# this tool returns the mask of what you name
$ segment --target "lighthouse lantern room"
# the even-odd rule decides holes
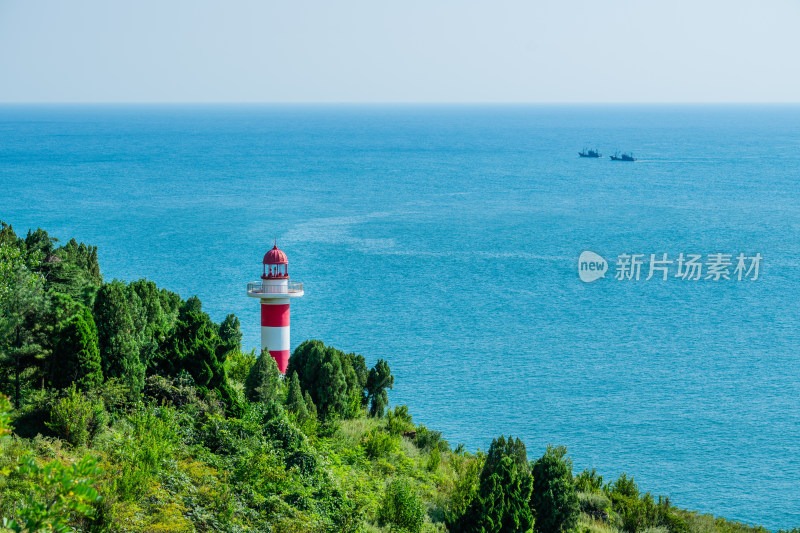
[[[260,281],[251,282],[247,284],[247,296],[260,299],[261,308],[261,342],[262,350],[268,350],[282,373],[286,371],[290,355],[290,299],[304,296],[302,283],[290,281],[288,271],[288,262],[286,254],[277,247],[276,242],[274,247],[264,255],[262,276]]]

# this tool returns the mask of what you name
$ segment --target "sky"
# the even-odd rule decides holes
[[[676,0],[666,1],[490,0],[124,0],[0,0],[0,102],[409,102],[413,103],[696,102],[800,102],[800,0]]]

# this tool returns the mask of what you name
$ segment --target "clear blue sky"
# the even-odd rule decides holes
[[[0,0],[0,102],[743,102],[800,102],[800,2],[796,0],[549,1],[531,0],[251,0]]]

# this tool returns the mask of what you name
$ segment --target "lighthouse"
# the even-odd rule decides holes
[[[247,284],[247,296],[260,299],[261,311],[261,343],[262,351],[266,349],[276,362],[280,371],[285,374],[290,355],[290,299],[304,296],[302,283],[289,281],[287,255],[275,246],[265,254],[263,260],[263,272],[260,281],[251,282]]]

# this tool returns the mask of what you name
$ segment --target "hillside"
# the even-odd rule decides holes
[[[303,532],[344,531],[503,531],[627,533],[746,533],[766,530],[674,508],[668,498],[640,492],[632,476],[606,481],[595,471],[574,472],[565,448],[551,447],[530,454],[521,440],[499,435],[482,454],[449,444],[438,431],[416,424],[405,406],[388,407],[394,380],[387,360],[368,367],[363,356],[342,351],[315,340],[303,342],[293,353],[285,378],[270,357],[242,350],[238,318],[229,314],[221,324],[213,323],[197,297],[185,299],[146,280],[127,282],[103,280],[94,247],[71,240],[62,246],[40,228],[21,238],[4,222],[0,230],[0,413],[0,511],[5,528],[16,531],[126,531],[149,532],[234,531]]]

